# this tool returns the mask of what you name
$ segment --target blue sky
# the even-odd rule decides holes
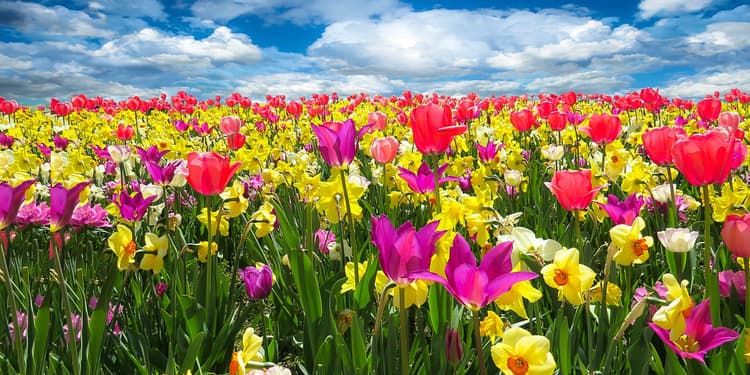
[[[482,95],[577,91],[615,94],[651,86],[670,96],[699,97],[717,90],[750,89],[750,5],[728,0],[650,0],[613,2],[589,0],[566,3],[555,1],[508,1],[304,0],[93,0],[23,2],[0,0],[0,96],[26,103],[46,102],[52,97],[67,99],[80,93],[120,99],[134,95],[149,96],[186,90],[202,99],[237,92],[257,99],[269,94],[284,94],[292,98],[317,92],[400,94],[403,90],[458,95],[476,92]]]

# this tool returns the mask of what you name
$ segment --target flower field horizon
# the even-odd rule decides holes
[[[297,99],[276,94],[257,101],[239,93],[202,99],[185,92],[117,100],[81,95],[30,107],[0,96],[0,285],[0,373],[15,374],[427,374],[745,374],[750,360],[750,173],[748,157],[750,94],[740,89],[709,93],[697,100],[668,98],[653,87],[620,95],[590,94],[573,91],[532,95],[448,96],[407,92],[397,95],[319,93]]]

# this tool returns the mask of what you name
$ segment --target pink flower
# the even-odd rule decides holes
[[[591,170],[578,170],[576,171],[556,171],[551,182],[545,182],[545,184],[552,192],[556,197],[561,206],[567,211],[586,210],[598,192],[604,186],[592,187],[591,174]]]
[[[435,231],[440,221],[435,221],[426,225],[418,231],[408,221],[396,229],[387,216],[381,215],[380,217],[371,219],[372,225],[372,241],[379,251],[378,255],[380,264],[383,271],[395,283],[406,286],[416,279],[412,274],[420,272],[427,272],[433,255],[436,251],[435,242],[446,232],[442,231]]]

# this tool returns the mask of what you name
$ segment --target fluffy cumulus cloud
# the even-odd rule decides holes
[[[750,47],[750,38],[747,37],[750,35],[750,22],[720,22],[708,25],[705,31],[688,37],[687,36],[686,41],[692,53],[702,56],[709,56],[738,51],[744,51]]]
[[[368,93],[388,93],[407,89],[404,81],[390,79],[384,76],[374,75],[333,75],[302,73],[277,73],[279,74],[262,75],[247,77],[240,81],[235,90],[253,98],[263,98],[267,95],[283,94],[290,98],[296,98],[302,96],[309,96],[314,93],[335,92],[345,95],[363,92]]]
[[[702,10],[712,5],[713,0],[643,0],[639,3],[639,7],[642,17],[647,19],[659,15],[668,15],[694,12]]]
[[[117,35],[112,31],[98,26],[102,22],[101,18],[93,17],[86,13],[81,11],[72,10],[60,5],[49,7],[36,3],[16,1],[17,2],[0,1],[0,25],[11,27],[28,34],[36,34],[60,36],[101,38]]]
[[[667,84],[661,91],[664,95],[694,98],[699,98],[715,91],[726,92],[734,88],[741,88],[745,89],[750,88],[750,69],[730,66],[722,69],[710,71],[695,75],[681,78]]]
[[[368,1],[364,0],[252,0],[198,0],[191,7],[192,12],[196,19],[226,21],[250,14],[264,18],[268,22],[290,22],[298,24],[314,23],[323,24],[344,20],[374,17],[408,11],[410,7],[395,0]]]

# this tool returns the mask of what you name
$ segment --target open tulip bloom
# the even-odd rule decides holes
[[[477,260],[468,243],[461,234],[457,234],[454,240],[449,259],[445,269],[446,278],[430,272],[419,273],[416,277],[440,283],[463,305],[474,311],[478,311],[494,301],[501,295],[509,291],[514,284],[539,277],[535,272],[512,272],[511,254],[513,246],[513,242],[504,242],[487,251],[477,267]]]
[[[359,148],[359,140],[368,132],[372,125],[366,125],[357,132],[353,121],[350,119],[343,122],[326,122],[319,126],[311,125],[313,131],[317,137],[320,154],[328,165],[332,167],[340,167],[349,165],[356,155]]]

